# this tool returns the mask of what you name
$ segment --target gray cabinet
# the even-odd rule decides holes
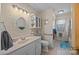
[[[8,54],[11,55],[40,55],[41,53],[41,39],[38,39],[34,41],[19,49],[17,49],[17,50],[10,53]]]
[[[36,50],[35,51],[36,53],[34,54],[39,55],[41,54],[41,39],[37,39],[39,40],[36,40],[35,45]]]
[[[9,54],[14,55],[34,55],[35,53],[35,46],[33,42],[29,44],[15,51]]]

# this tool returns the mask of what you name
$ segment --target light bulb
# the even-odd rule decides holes
[[[18,9],[16,6],[15,8],[16,12]]]
[[[23,12],[21,8],[20,11],[21,14]]]
[[[46,25],[48,22],[48,20],[46,20]]]
[[[26,14],[26,11],[24,11],[24,14]]]
[[[31,14],[27,13],[28,16]]]

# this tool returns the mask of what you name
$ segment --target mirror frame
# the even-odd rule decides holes
[[[17,28],[21,29],[19,30],[24,30],[26,27],[26,22],[24,18],[23,17],[20,17],[16,20],[16,24]],[[18,20],[23,20],[24,24],[23,22],[24,26],[25,27],[19,26],[18,25]]]

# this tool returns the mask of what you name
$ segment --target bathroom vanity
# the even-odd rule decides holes
[[[41,53],[41,37],[39,36],[33,36],[31,37],[27,37],[24,39],[20,39],[14,42],[14,46],[6,51],[4,51],[0,52],[0,55],[2,52],[2,54],[15,55],[40,55]]]

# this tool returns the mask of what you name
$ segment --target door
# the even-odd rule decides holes
[[[72,12],[76,12],[74,14],[75,16],[75,20],[74,18],[75,22],[75,41],[76,49],[79,49],[79,4],[75,4],[74,7],[74,11]]]

